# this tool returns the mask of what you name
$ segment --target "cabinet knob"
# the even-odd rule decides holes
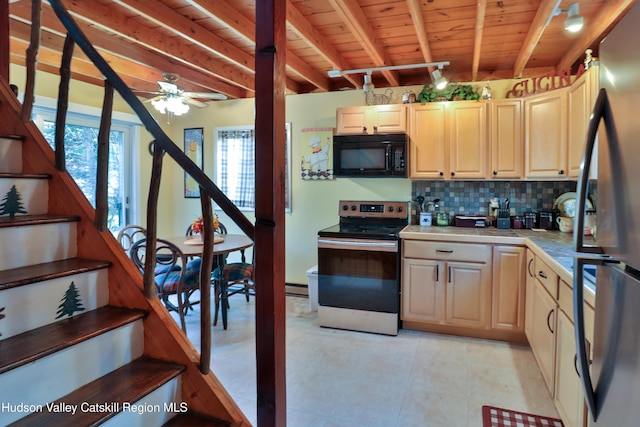
[[[439,174],[440,176],[444,176],[444,172],[442,171],[440,171]]]
[[[493,174],[495,177],[498,173],[498,171],[496,170],[495,171],[494,169]]]
[[[378,128],[377,126],[374,126],[374,132],[377,132]]]
[[[367,129],[367,127],[365,126],[363,126],[363,132],[366,133]]]
[[[559,176],[560,175],[563,175],[564,173],[564,169],[563,171],[562,169],[558,171]]]
[[[455,172],[451,172],[451,176],[455,176]]]

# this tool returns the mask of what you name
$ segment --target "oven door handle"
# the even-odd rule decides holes
[[[322,239],[318,239],[318,248],[345,249],[357,249],[382,252],[393,252],[397,251],[398,247],[397,241],[384,241],[362,240],[344,240]]]

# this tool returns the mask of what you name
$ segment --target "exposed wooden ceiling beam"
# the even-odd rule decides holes
[[[434,62],[430,47],[422,13],[420,0],[407,0],[407,4],[412,21],[419,43],[423,57],[425,62]],[[432,80],[433,78],[431,74],[437,67],[428,67],[429,76]]]
[[[486,10],[487,0],[477,0],[476,25],[475,29],[474,44],[473,58],[471,76],[472,74],[472,81],[476,81],[478,76],[478,72],[481,53],[485,16]]]
[[[556,70],[562,70],[570,68],[580,57],[584,57],[586,49],[593,45],[599,35],[605,31],[616,22],[619,17],[625,13],[629,8],[635,4],[638,0],[616,0],[607,2],[595,19],[586,22],[584,27],[582,28],[581,33],[557,66]]]
[[[348,28],[372,60],[376,67],[394,64],[388,64],[383,45],[376,36],[375,32],[371,27],[368,20],[362,11],[356,0],[329,0],[329,2],[341,18],[346,27]],[[381,72],[391,86],[400,86],[399,79],[397,71],[386,70]]]
[[[517,78],[521,77],[524,69],[549,22],[554,15],[555,11],[559,5],[561,0],[542,0],[531,25],[522,47],[514,64],[513,77]]]
[[[254,78],[252,74],[240,70],[213,58],[209,55],[185,44],[176,38],[172,38],[140,25],[134,20],[115,10],[115,8],[102,5],[92,0],[74,1],[68,6],[70,12],[78,22],[85,22],[92,25],[96,25],[102,31],[125,38],[129,42],[157,52],[187,66],[193,67],[205,72],[215,74],[218,78],[247,90],[254,91]]]

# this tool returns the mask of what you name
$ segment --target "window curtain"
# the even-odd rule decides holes
[[[245,130],[224,130],[219,133],[219,157],[218,162],[220,182],[218,184],[220,188],[235,205],[239,207],[250,208],[255,208],[255,159],[254,140],[255,142],[254,130],[247,129]]]

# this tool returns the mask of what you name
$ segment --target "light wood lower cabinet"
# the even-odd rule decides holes
[[[575,358],[576,352],[576,348],[574,330],[574,324],[561,309],[558,314],[557,329],[556,358],[555,394],[554,401],[564,423],[565,427],[584,427],[586,409],[583,395],[581,382],[577,371]]]
[[[531,307],[529,313],[530,317],[528,320],[530,333],[527,337],[544,379],[552,395],[554,391],[556,336],[555,331],[558,306],[555,298],[550,295],[540,281],[536,279],[531,286],[534,288],[530,290],[531,300],[526,303],[531,302]]]
[[[523,331],[525,320],[525,248],[518,246],[504,246],[493,246],[492,315],[492,328],[517,332]]]
[[[532,328],[532,322],[533,318],[532,314],[533,300],[533,294],[535,278],[535,272],[534,268],[535,258],[535,253],[530,249],[526,249],[526,256],[525,279],[525,334],[527,339],[531,340]]]
[[[426,325],[430,324],[473,329],[486,329],[490,328],[491,310],[491,245],[464,244],[445,242],[435,242],[403,240],[402,303],[401,317],[404,322],[414,322]]]

